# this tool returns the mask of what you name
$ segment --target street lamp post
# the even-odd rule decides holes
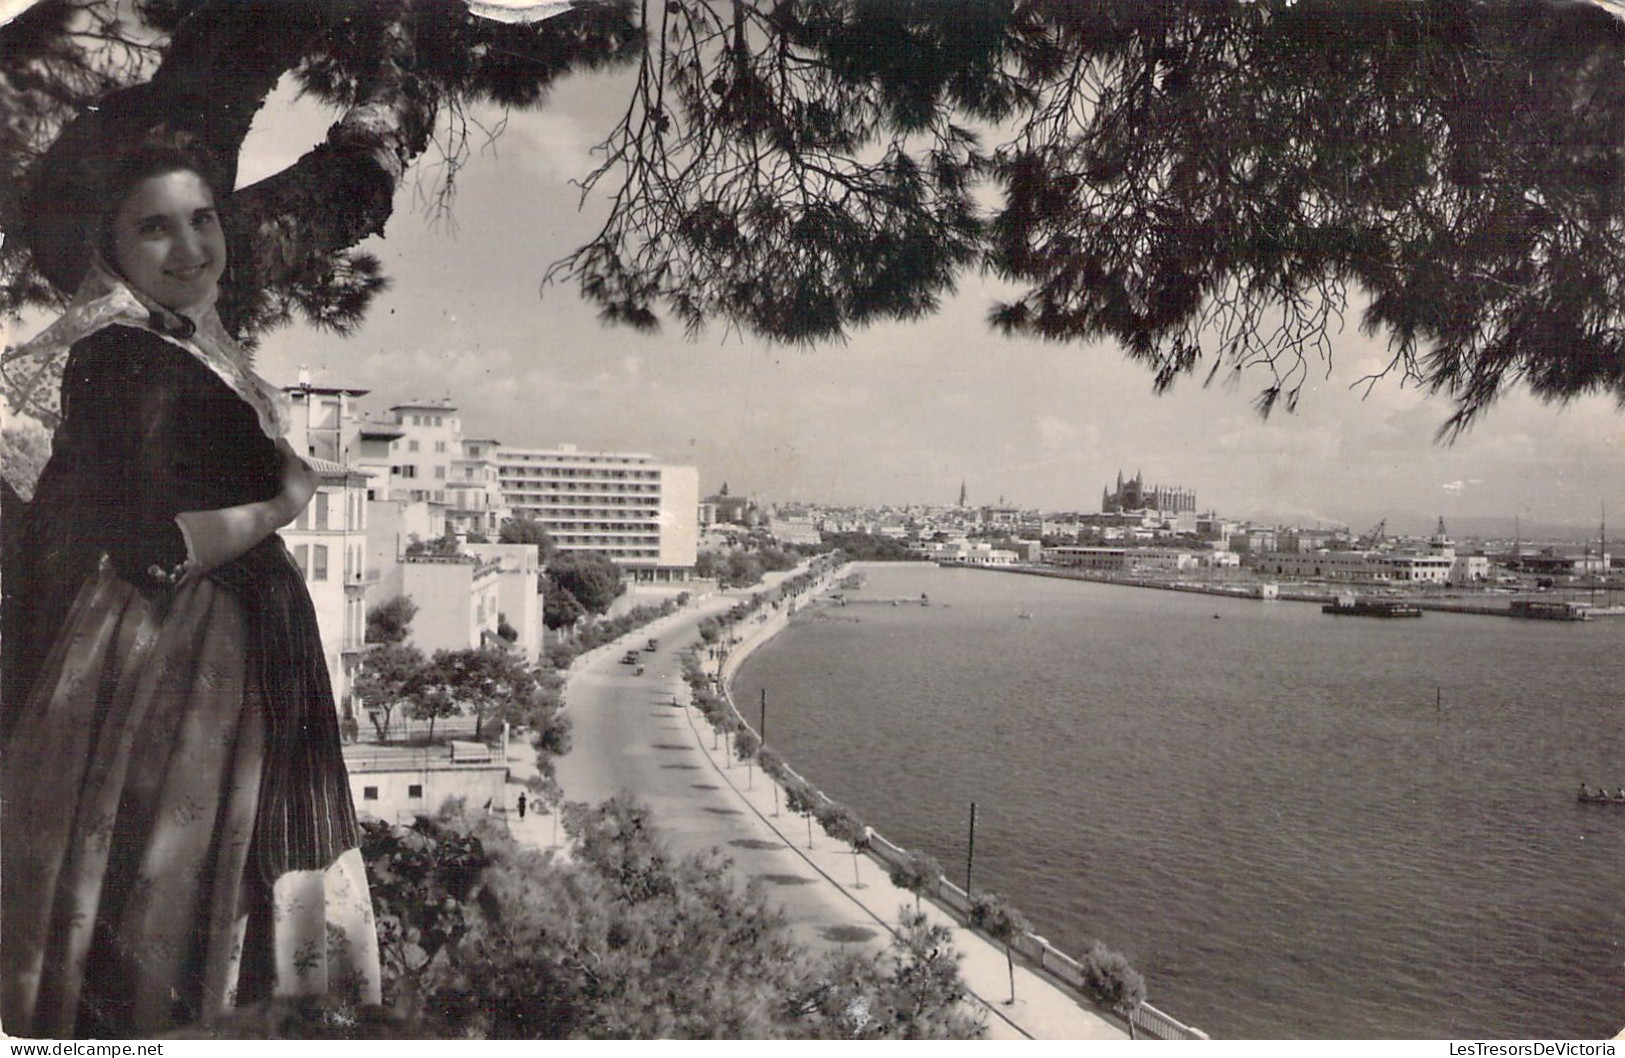
[[[971,802],[970,809],[969,836],[967,855],[965,893],[968,899],[972,896],[972,872],[974,857],[974,844],[977,814],[977,803]]]

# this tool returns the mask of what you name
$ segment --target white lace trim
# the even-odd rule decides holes
[[[62,373],[73,344],[115,323],[147,330],[191,354],[255,410],[261,430],[271,439],[282,438],[289,428],[289,403],[285,394],[252,371],[247,353],[227,334],[212,304],[204,309],[193,323],[195,329],[188,338],[154,325],[154,316],[178,323],[181,318],[145,298],[98,260],[92,266],[64,315],[27,343],[0,354],[0,389],[12,411],[31,415],[53,430],[60,422],[60,388]]]

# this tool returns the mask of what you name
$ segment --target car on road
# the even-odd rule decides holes
[[[636,665],[640,663],[641,659],[639,653],[634,650],[628,650],[620,660],[621,664],[630,665]]]
[[[658,640],[655,638],[649,638],[646,643],[645,650],[651,652],[658,650]]]

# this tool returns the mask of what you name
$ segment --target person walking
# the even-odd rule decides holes
[[[527,797],[525,792],[521,791],[518,796],[517,801],[517,812],[520,819],[525,819],[527,808]]]

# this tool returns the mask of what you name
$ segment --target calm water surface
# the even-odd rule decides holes
[[[1578,782],[1625,784],[1625,618],[1567,625],[1431,613],[1419,620],[1387,621],[1323,615],[1312,604],[1255,602],[969,570],[880,566],[847,607],[800,619],[747,662],[734,688],[749,713],[767,688],[769,741],[812,781],[899,844],[932,852],[956,882],[964,883],[969,805],[978,803],[974,885],[1006,892],[1059,948],[1078,952],[1097,938],[1126,953],[1147,978],[1151,1002],[1218,1037],[1610,1037],[1625,1024],[1625,807],[1576,805]],[[930,607],[883,605],[925,592]]]

